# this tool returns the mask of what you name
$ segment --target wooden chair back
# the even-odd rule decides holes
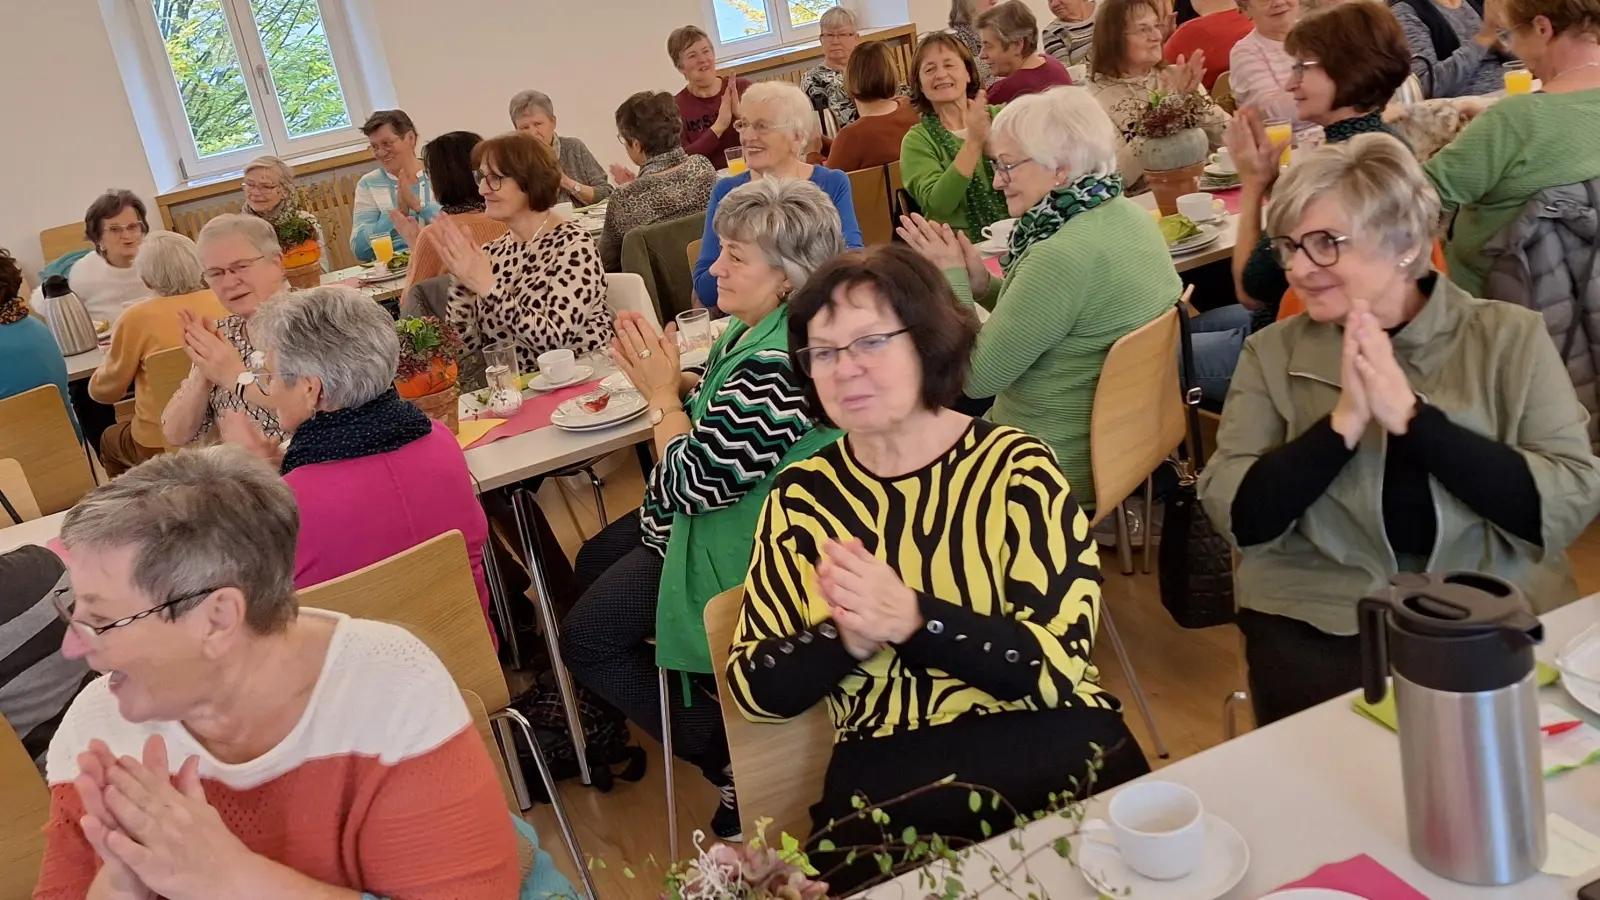
[[[42,515],[34,495],[20,464],[16,459],[0,459],[0,491],[24,522],[39,518]],[[0,508],[0,529],[15,523]]]
[[[422,640],[441,660],[460,688],[476,693],[491,711],[509,705],[509,691],[492,643],[470,567],[465,540],[459,530],[452,530],[403,552],[359,570],[298,592],[301,605],[400,625]]]
[[[1175,306],[1140,328],[1123,336],[1110,349],[1103,365],[1092,406],[1090,433],[1090,452],[1096,504],[1092,524],[1100,521],[1136,490],[1167,456],[1182,443],[1186,434],[1186,417],[1179,377],[1180,327],[1178,310]],[[1193,287],[1185,289],[1185,302]]]
[[[894,228],[890,189],[888,185],[887,167],[879,166],[871,168],[849,172],[853,203],[864,245],[871,246],[887,244],[893,242]]]
[[[605,303],[615,313],[629,309],[642,315],[660,332],[663,327],[655,305],[650,296],[644,280],[640,275],[629,273],[606,273],[604,277],[606,285]]]
[[[48,818],[49,792],[45,782],[10,725],[0,716],[0,797],[4,798],[0,810],[0,900],[28,900],[32,897],[44,850],[43,828]]]
[[[497,773],[507,805],[514,811],[518,811],[518,805],[506,765],[506,759],[501,753],[489,719],[489,714],[482,698],[472,691],[462,688],[461,693],[480,737],[484,742]]]
[[[811,829],[809,807],[820,799],[826,771],[833,751],[834,729],[825,705],[820,703],[799,716],[782,724],[756,723],[746,719],[735,704],[727,682],[726,667],[744,593],[742,585],[714,597],[703,612],[735,780],[738,785],[741,824],[746,836],[754,836],[758,818],[771,818],[767,833],[772,840],[784,832],[805,840]]]
[[[1231,115],[1237,110],[1237,102],[1232,90],[1230,73],[1225,71],[1219,75],[1210,91],[1212,99],[1218,106]]]
[[[160,351],[145,357],[142,362],[146,375],[146,383],[154,409],[164,410],[190,371],[192,364],[184,349],[180,347]]]
[[[701,248],[703,243],[703,239],[697,239],[690,242],[686,247],[686,254],[691,272],[699,259]]]
[[[86,237],[84,223],[78,222],[42,230],[39,234],[40,245],[46,264],[54,261],[65,254],[84,249],[90,249],[94,246]]]
[[[16,459],[26,476],[42,514],[53,514],[67,510],[95,486],[90,465],[68,414],[64,398],[54,385],[44,385],[0,401],[0,458]]]

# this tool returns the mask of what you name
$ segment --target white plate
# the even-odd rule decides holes
[[[1214,164],[1207,164],[1203,170],[1205,174],[1221,179],[1239,180],[1239,175],[1237,171],[1230,172],[1223,170]]]
[[[1357,895],[1331,889],[1315,888],[1296,888],[1268,895],[1260,900],[1364,900]]]
[[[1197,870],[1182,878],[1169,881],[1151,880],[1131,871],[1112,847],[1080,837],[1075,843],[1076,864],[1090,886],[1100,891],[1143,900],[1214,900],[1231,890],[1242,880],[1249,867],[1250,855],[1247,843],[1234,827],[1212,814],[1206,814],[1205,856]]]
[[[594,371],[591,366],[579,364],[577,365],[571,378],[559,383],[552,383],[541,372],[528,381],[528,389],[540,392],[548,392],[582,382],[592,377]]]
[[[705,364],[709,356],[709,349],[700,349],[683,353],[680,356],[680,368],[687,369],[703,365]]]
[[[1209,245],[1217,240],[1221,234],[1220,230],[1212,230],[1202,227],[1202,234],[1192,236],[1173,245],[1169,245],[1169,252],[1175,256],[1187,254]]]
[[[408,271],[408,267],[397,271],[391,270],[375,270],[361,276],[358,280],[363,284],[376,284],[390,281],[405,277]]]
[[[643,413],[648,408],[644,398],[636,393],[612,394],[608,407],[596,414],[584,410],[576,397],[564,402],[552,413],[551,424],[566,430],[585,431],[603,428],[629,420]]]
[[[600,382],[600,386],[612,394],[625,392],[635,391],[634,386],[624,373],[616,372],[606,377]]]
[[[1564,689],[1580,704],[1592,711],[1600,713],[1600,624],[1589,627],[1569,641],[1558,654],[1554,662],[1561,675],[1560,681]]]

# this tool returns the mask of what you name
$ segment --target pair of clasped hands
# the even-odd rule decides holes
[[[1417,396],[1395,357],[1392,341],[1364,300],[1352,300],[1344,326],[1341,365],[1341,396],[1329,419],[1333,429],[1344,439],[1347,449],[1354,449],[1370,424],[1375,421],[1390,434],[1405,435],[1417,409]]]
[[[858,660],[866,660],[890,644],[907,642],[924,625],[916,592],[906,586],[894,568],[868,551],[859,540],[851,539],[843,542],[823,541],[815,570],[819,589],[828,606],[841,641],[849,653]]]

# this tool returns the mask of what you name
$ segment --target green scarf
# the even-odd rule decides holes
[[[967,234],[974,243],[984,240],[982,229],[1009,216],[1003,195],[993,189],[994,173],[990,160],[980,153],[979,162],[966,188],[967,222]],[[937,115],[924,114],[921,119],[928,133],[941,152],[953,160],[964,143],[942,124]]]
[[[1001,258],[1002,269],[1008,276],[1014,263],[1028,247],[1055,234],[1068,220],[1084,212],[1095,208],[1121,195],[1123,188],[1121,174],[1113,173],[1107,176],[1086,175],[1071,184],[1055,188],[1021,217],[1011,234],[1007,251]]]

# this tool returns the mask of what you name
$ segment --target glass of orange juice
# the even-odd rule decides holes
[[[747,171],[747,164],[743,157],[742,148],[730,148],[725,151],[727,162],[727,167],[729,176],[736,176],[742,174]]]
[[[387,265],[394,255],[393,235],[385,234],[370,238],[370,245],[377,262],[382,265]]]
[[[1505,89],[1506,95],[1525,94],[1531,93],[1533,88],[1533,76],[1522,61],[1509,61],[1502,64]]]
[[[1281,143],[1285,145],[1280,160],[1280,167],[1289,165],[1292,146],[1293,129],[1290,121],[1282,119],[1270,119],[1265,122],[1265,131],[1268,138],[1274,145]]]

